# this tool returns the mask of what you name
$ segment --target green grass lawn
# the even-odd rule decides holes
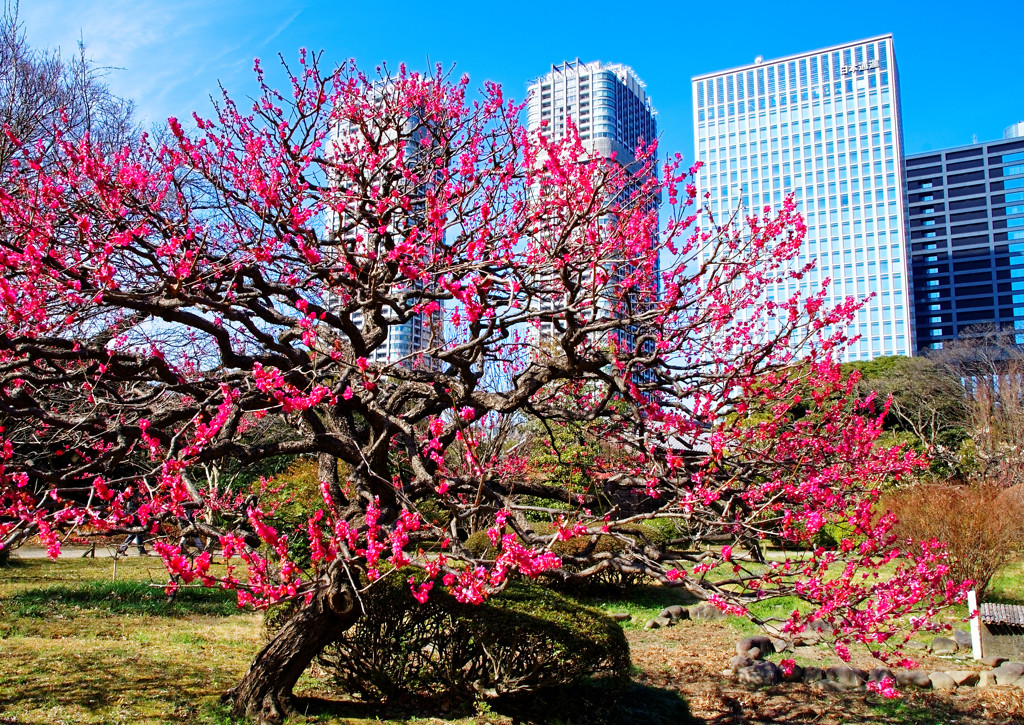
[[[114,561],[106,559],[18,560],[0,569],[0,634],[3,665],[0,669],[0,722],[37,723],[210,723],[224,720],[217,706],[218,697],[238,679],[261,643],[262,616],[237,610],[232,593],[214,590],[185,589],[169,601],[160,585],[167,579],[159,560],[133,558]]]

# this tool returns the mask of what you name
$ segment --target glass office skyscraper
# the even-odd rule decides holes
[[[850,296],[861,299],[875,293],[858,314],[850,332],[861,339],[847,350],[847,359],[870,359],[880,355],[913,354],[913,320],[905,239],[904,189],[898,79],[891,34],[768,61],[759,58],[749,65],[693,78],[693,99],[696,157],[705,162],[697,182],[702,191],[711,192],[711,209],[722,220],[742,205],[744,213],[780,206],[785,194],[793,193],[809,228],[800,264],[815,260],[815,270],[801,281],[791,281],[770,292],[777,299],[787,298],[802,287],[806,291],[817,290],[827,278],[829,301],[836,303]]]
[[[1024,138],[1018,138],[1016,124],[1007,129],[1004,140],[918,154],[905,158],[909,227],[918,350],[937,349],[972,326],[989,325],[1011,333],[1018,344],[1024,344]]]

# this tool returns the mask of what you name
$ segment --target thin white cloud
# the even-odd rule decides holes
[[[292,6],[261,8],[239,2],[211,3],[198,0],[171,2],[128,0],[50,0],[21,6],[21,16],[31,45],[42,48],[59,48],[64,56],[76,53],[79,37],[85,40],[87,55],[97,67],[107,69],[107,82],[118,95],[134,100],[143,121],[160,122],[169,115],[187,116],[192,110],[208,108],[208,96],[218,93],[218,80],[229,87],[249,82],[253,57],[292,25],[303,11]],[[275,28],[268,36],[267,27]]]

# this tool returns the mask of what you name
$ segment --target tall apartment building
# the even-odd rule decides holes
[[[1024,128],[1024,123],[1008,127],[1003,140],[907,156],[905,163],[913,289],[919,350],[937,349],[972,325],[992,325],[1015,334],[1017,344],[1024,344],[1024,138],[1019,138],[1018,128]]]
[[[764,62],[760,57],[748,65],[692,78],[696,158],[705,161],[697,184],[711,195],[711,209],[721,221],[740,208],[760,213],[766,205],[777,209],[786,194],[793,193],[809,230],[799,262],[816,261],[815,270],[800,282],[792,281],[769,291],[775,299],[785,299],[798,290],[815,291],[829,278],[828,300],[835,304],[849,296],[869,299],[852,325],[851,334],[861,338],[845,352],[848,360],[914,352],[913,322],[906,245],[899,85],[892,36],[884,35]]]
[[[628,168],[636,161],[635,151],[640,140],[649,143],[657,138],[656,112],[646,92],[645,85],[630,67],[620,64],[604,64],[599,61],[585,63],[578,59],[551,66],[549,73],[533,81],[528,88],[527,122],[530,133],[541,131],[552,140],[567,136],[570,120],[577,128],[582,146],[589,154],[614,160]],[[621,343],[632,344],[634,330],[623,328],[615,332]],[[552,322],[543,322],[539,331],[542,338],[553,334]],[[612,317],[619,300],[609,299],[604,306],[606,314]],[[629,270],[621,267],[611,281],[625,277]],[[656,207],[661,200],[652,197],[648,202]]]
[[[647,142],[654,140],[657,134],[656,113],[646,92],[645,85],[630,67],[619,64],[603,64],[598,61],[583,63],[578,59],[551,66],[548,73],[532,82],[528,89],[527,121],[530,132],[539,130],[545,121],[544,132],[551,139],[563,138],[567,132],[567,118],[576,124],[583,146],[592,153],[607,158],[614,156],[626,166],[633,162],[638,139],[642,138]]]

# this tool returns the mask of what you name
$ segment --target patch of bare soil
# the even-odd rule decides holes
[[[887,700],[874,693],[826,693],[801,684],[782,684],[762,690],[748,689],[723,673],[735,653],[735,643],[741,636],[728,623],[684,621],[677,626],[665,629],[632,631],[628,633],[634,665],[640,670],[635,678],[641,685],[679,691],[688,702],[693,716],[711,725],[733,725],[743,723],[813,723],[821,725],[841,725],[851,723],[904,723],[908,725],[999,725],[1024,722],[1024,692],[1015,687],[962,688],[951,694],[906,690],[898,700]],[[840,664],[839,658],[825,647],[800,647],[794,658],[823,667]],[[923,654],[919,658],[924,671],[964,669],[982,669],[967,661],[953,662]],[[867,669],[880,665],[866,653],[854,653],[850,664]]]

